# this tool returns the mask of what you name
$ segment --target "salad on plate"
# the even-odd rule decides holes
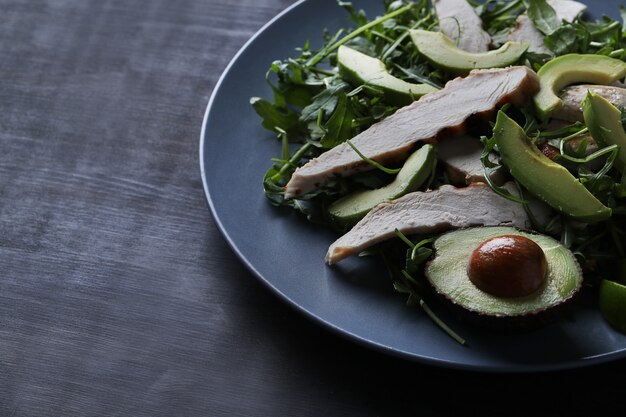
[[[277,153],[263,179],[264,191],[271,204],[295,210],[309,221],[337,230],[338,239],[330,244],[325,261],[331,266],[350,256],[378,256],[387,267],[392,285],[460,344],[466,341],[435,315],[428,304],[437,301],[477,325],[513,328],[531,327],[559,318],[560,312],[571,306],[581,291],[592,292],[605,319],[618,331],[626,332],[626,149],[626,85],[626,42],[623,23],[607,17],[595,22],[585,18],[586,5],[574,0],[486,0],[421,0],[417,1],[384,1],[385,14],[372,20],[350,3],[339,1],[337,5],[347,11],[354,26],[333,33],[323,31],[324,46],[314,50],[308,42],[297,50],[297,56],[274,61],[266,76],[274,94],[271,99],[254,97],[250,100],[264,127],[277,135]]]

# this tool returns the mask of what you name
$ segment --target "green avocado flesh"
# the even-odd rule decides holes
[[[439,68],[460,75],[464,75],[475,69],[498,68],[505,67],[519,62],[522,56],[528,48],[528,43],[512,42],[507,42],[498,49],[482,53],[473,53],[465,51],[457,47],[455,42],[441,32],[434,32],[423,30],[410,30],[411,37],[418,50],[426,59]]]
[[[573,254],[565,247],[551,237],[526,233],[510,227],[479,227],[450,232],[437,238],[434,243],[435,258],[427,265],[425,272],[427,278],[436,291],[452,302],[470,311],[484,315],[498,317],[517,317],[537,313],[558,306],[571,298],[580,289],[583,279],[582,272]],[[528,296],[512,298],[497,297],[481,290],[470,281],[467,270],[472,252],[482,243],[491,238],[505,235],[519,235],[533,240],[544,252],[548,265],[546,279],[543,285],[536,291]]]
[[[625,77],[626,73],[626,63],[620,60],[601,55],[589,54],[568,54],[553,59],[541,67],[537,73],[540,81],[540,89],[533,99],[539,116],[542,120],[546,120],[552,112],[562,107],[563,103],[557,94],[566,86],[577,83],[589,83],[609,85]]]
[[[343,79],[353,84],[359,85],[364,84],[376,87],[382,90],[385,98],[388,102],[398,105],[406,105],[422,96],[431,92],[438,91],[435,87],[425,84],[413,84],[400,79],[391,75],[387,70],[383,62],[346,46],[339,46],[337,57],[339,72]]]
[[[579,221],[591,223],[608,219],[611,215],[611,209],[605,206],[578,181],[566,168],[551,160],[539,151],[518,124],[507,116],[504,112],[499,111],[494,129],[494,137],[504,163],[509,169],[511,175],[533,194],[555,209]]]
[[[421,187],[433,172],[436,162],[436,148],[428,143],[412,154],[406,161],[394,181],[382,188],[371,190],[357,191],[338,200],[329,207],[329,212],[334,223],[340,226],[351,225],[355,224],[380,203],[400,197]]]
[[[603,147],[613,145],[618,145],[620,149],[615,165],[619,170],[623,172],[626,165],[626,135],[621,120],[621,111],[610,103],[609,101],[598,95],[590,92],[582,104],[583,114],[585,122],[594,140]]]
[[[626,333],[626,286],[625,286],[613,281],[603,280],[600,285],[599,298],[599,306],[602,314],[606,321],[615,328],[623,333]]]

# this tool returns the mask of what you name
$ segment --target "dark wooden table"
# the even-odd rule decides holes
[[[198,166],[198,142],[204,108],[218,77],[238,48],[264,23],[292,2],[288,0],[160,0],[146,1],[97,0],[0,0],[0,416],[290,416],[495,415],[580,415],[613,407],[624,412],[624,361],[576,371],[536,375],[486,375],[438,369],[385,356],[338,337],[293,311],[254,279],[230,251],[207,211]]]

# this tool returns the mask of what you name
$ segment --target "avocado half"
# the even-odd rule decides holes
[[[551,237],[526,232],[510,227],[477,227],[449,232],[436,239],[434,243],[434,257],[425,268],[425,275],[436,292],[475,318],[510,319],[530,318],[563,305],[579,292],[583,279],[582,271],[573,254],[565,247]],[[534,292],[527,296],[510,298],[498,297],[481,290],[470,281],[467,270],[472,253],[482,243],[493,237],[515,235],[525,237],[535,242],[544,252],[547,262],[546,278],[543,284]],[[519,320],[515,322],[525,326],[530,322]],[[489,324],[495,324],[492,319]]]

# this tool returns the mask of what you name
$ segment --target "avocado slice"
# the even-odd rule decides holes
[[[526,51],[528,47],[528,43],[513,42],[511,41],[507,42],[498,49],[487,52],[477,53],[473,53],[465,51],[457,47],[455,42],[441,32],[435,32],[424,30],[410,30],[411,37],[419,52],[429,61],[435,66],[455,74],[464,75],[475,69],[496,68],[505,67],[519,62],[522,56]]]
[[[603,55],[587,54],[568,54],[553,59],[541,67],[537,73],[540,81],[540,89],[533,99],[539,116],[542,120],[546,120],[552,112],[562,107],[563,103],[557,94],[566,86],[577,83],[591,83],[608,85],[626,77],[626,63],[620,60]]]
[[[583,114],[585,122],[594,140],[603,147],[615,144],[619,146],[620,150],[614,165],[623,173],[626,166],[626,135],[621,120],[621,111],[604,98],[590,91],[582,103]]]
[[[626,286],[616,282],[607,280],[602,280],[600,285],[599,296],[599,305],[601,313],[607,322],[616,329],[623,333],[626,333]]]
[[[536,314],[563,304],[574,296],[581,287],[583,276],[577,260],[569,250],[551,237],[524,232],[510,227],[477,227],[450,232],[440,236],[433,244],[435,255],[426,267],[425,274],[432,287],[450,301],[466,310],[480,315],[500,318],[505,317],[519,317]],[[531,240],[541,248],[547,262],[547,266],[544,283],[531,294],[519,297],[499,297],[482,290],[472,283],[468,271],[473,252],[484,242],[500,236],[520,236]],[[505,281],[508,277],[505,272],[501,278]]]
[[[518,124],[507,116],[504,112],[499,111],[494,129],[494,137],[502,158],[512,176],[516,179],[533,194],[555,209],[577,220],[590,223],[606,220],[611,216],[611,209],[605,206],[592,194],[563,166],[551,160],[538,150]]]
[[[337,57],[339,72],[340,76],[345,80],[355,85],[367,84],[382,90],[386,101],[392,104],[401,106],[409,104],[420,97],[431,92],[438,91],[438,88],[425,84],[413,84],[395,77],[388,72],[383,62],[378,59],[369,56],[344,45],[339,47]]]
[[[436,166],[436,148],[432,145],[428,144],[423,146],[408,158],[394,180],[386,186],[378,189],[357,191],[341,198],[329,206],[329,213],[334,224],[340,227],[351,226],[355,224],[360,220],[372,209],[383,202],[397,198],[419,189],[430,176]]]

